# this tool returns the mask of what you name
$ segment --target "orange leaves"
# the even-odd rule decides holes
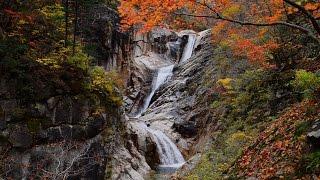
[[[246,56],[250,62],[260,64],[264,67],[268,67],[267,59],[271,57],[269,55],[270,51],[279,47],[275,41],[271,41],[272,37],[272,26],[282,24],[286,21],[287,15],[297,13],[299,10],[282,0],[252,1],[240,0],[201,0],[197,1],[191,0],[122,0],[119,9],[122,19],[122,26],[124,31],[133,26],[137,27],[142,32],[150,31],[154,27],[158,26],[162,27],[177,28],[183,27],[188,28],[196,27],[197,24],[203,27],[212,27],[213,42],[218,43],[222,42],[233,49],[236,55],[242,56]],[[300,5],[317,18],[320,18],[320,2],[307,2],[303,1]]]
[[[314,11],[320,9],[320,3],[312,3],[308,2],[310,3],[306,3],[304,7],[306,10],[310,11]]]
[[[247,177],[250,176],[256,177],[259,179],[270,179],[293,174],[299,167],[298,161],[301,159],[304,151],[308,146],[304,140],[300,140],[295,137],[295,133],[297,130],[297,124],[298,124],[316,119],[315,115],[307,115],[307,109],[311,106],[313,107],[318,106],[309,101],[294,105],[293,107],[289,108],[276,120],[269,125],[260,135],[253,146],[247,149],[237,163],[237,167],[239,168],[239,175]]]
[[[248,39],[239,37],[233,41],[230,46],[232,49],[235,55],[238,56],[247,57],[250,63],[259,65],[266,68],[270,66],[267,62],[266,59],[267,54],[272,50],[277,48],[279,46],[275,42],[270,40],[265,43],[261,44],[257,43],[257,39]]]
[[[253,63],[266,60],[265,59],[264,56],[264,51],[263,47],[255,44],[252,40],[248,39],[237,39],[232,47],[235,54],[239,56],[247,56],[250,62],[251,61]]]
[[[153,0],[127,0],[125,1],[121,1],[121,4],[119,8],[119,11],[122,18],[122,26],[124,30],[125,30],[132,26],[138,26],[141,31],[147,31],[151,30],[154,26],[167,26],[167,20],[172,20],[170,14],[175,12],[180,9],[187,7],[192,7],[191,5],[195,1],[183,0],[165,0],[161,1]]]
[[[15,19],[21,19],[25,20],[29,22],[32,22],[33,20],[32,16],[24,14],[20,12],[17,12],[11,9],[6,8],[6,9],[3,10],[5,14],[6,14],[10,17],[14,18]]]

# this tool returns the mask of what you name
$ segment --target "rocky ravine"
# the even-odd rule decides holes
[[[130,63],[129,75],[125,110],[127,115],[124,115],[124,111],[116,107],[105,107],[103,98],[99,99],[91,99],[85,95],[81,95],[77,82],[81,82],[81,75],[62,80],[65,84],[60,87],[56,82],[54,86],[45,86],[49,88],[38,88],[42,99],[27,103],[15,96],[15,82],[9,81],[6,77],[2,77],[0,93],[5,97],[0,100],[0,113],[1,143],[0,150],[2,154],[0,168],[3,173],[1,177],[10,178],[53,177],[57,179],[62,179],[66,177],[94,179],[147,179],[151,169],[155,170],[161,162],[161,156],[154,136],[140,125],[141,121],[155,131],[159,130],[168,136],[178,147],[187,160],[206,144],[200,138],[207,138],[199,134],[205,134],[206,126],[210,120],[206,112],[207,104],[203,104],[201,100],[208,89],[198,85],[201,78],[209,68],[214,69],[214,63],[210,62],[213,55],[210,40],[210,30],[199,33],[185,31],[178,33],[162,29],[158,29],[145,36],[136,36],[135,41],[139,44],[135,48]],[[151,92],[151,85],[158,68],[175,64],[172,76],[165,84],[161,85],[152,98],[148,109],[141,111],[146,97]],[[191,58],[184,62],[184,50],[188,45],[188,34],[196,36]],[[50,82],[45,77],[54,76],[48,73],[37,80],[43,84]],[[129,117],[135,117],[139,112],[143,113],[138,119]],[[131,55],[126,54],[126,59]]]
[[[185,157],[190,157],[205,146],[205,140],[207,137],[203,136],[210,127],[205,128],[211,119],[206,112],[208,105],[201,102],[208,89],[200,85],[202,82],[202,77],[210,67],[214,69],[214,65],[211,61],[213,54],[213,48],[211,44],[211,31],[205,31],[198,33],[196,39],[193,49],[192,57],[187,62],[178,62],[183,54],[183,50],[187,43],[186,38],[183,34],[193,33],[189,31],[180,32],[180,34],[162,30],[158,30],[155,34],[162,34],[159,39],[165,40],[160,42],[165,43],[168,51],[157,51],[153,43],[151,45],[145,44],[144,53],[140,54],[134,58],[135,66],[131,78],[134,83],[130,90],[136,93],[132,93],[127,98],[127,110],[130,116],[136,116],[143,104],[150,89],[152,82],[152,74],[156,73],[155,69],[172,64],[176,64],[171,78],[157,90],[152,98],[150,105],[146,111],[142,113],[141,117],[133,118],[129,118],[127,134],[136,150],[140,152],[151,169],[156,169],[159,164],[161,164],[158,150],[153,136],[144,129],[141,128],[141,123],[146,123],[150,128],[164,132],[179,148]],[[151,38],[151,42],[155,42],[159,43],[156,38]],[[150,36],[155,37],[151,34],[146,42],[150,41]],[[172,54],[179,54],[179,56],[172,56]]]

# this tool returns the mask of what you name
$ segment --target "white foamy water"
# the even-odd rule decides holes
[[[144,122],[139,123],[140,128],[144,129],[151,134],[157,146],[157,150],[159,154],[161,163],[158,168],[158,172],[169,173],[173,173],[177,169],[181,167],[185,162],[184,158],[176,145],[171,141],[169,137],[165,135],[162,131],[153,129],[145,124]],[[172,76],[174,65],[162,67],[157,70],[156,76],[153,78],[152,87],[150,94],[146,98],[141,109],[138,114],[135,118],[138,118],[146,111],[150,104],[152,98],[155,93],[159,88],[168,78]],[[181,63],[187,61],[192,56],[194,47],[197,39],[197,34],[188,34],[188,42],[185,47],[182,57],[180,61]]]
[[[144,102],[143,106],[140,111],[136,117],[136,118],[140,117],[142,113],[144,113],[149,106],[152,98],[158,88],[172,75],[173,71],[174,65],[170,65],[168,66],[162,67],[157,70],[156,77],[154,77],[154,79],[152,83],[152,89],[150,93],[146,98]]]
[[[169,137],[165,135],[162,131],[153,129],[149,127],[144,123],[141,123],[140,126],[142,128],[149,132],[152,135],[157,146],[157,150],[159,154],[161,163],[162,164],[158,167],[161,169],[174,169],[174,170],[182,166],[185,162],[184,158],[179,150],[175,144],[171,141]]]
[[[197,37],[197,35],[195,34],[189,34],[188,37],[188,42],[185,47],[184,50],[182,57],[180,62],[182,63],[188,60],[192,55],[194,47]]]

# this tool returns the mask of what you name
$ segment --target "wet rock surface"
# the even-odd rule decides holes
[[[195,137],[199,136],[200,129],[207,118],[205,115],[207,105],[201,105],[199,97],[201,97],[205,94],[207,90],[200,86],[201,78],[205,73],[207,69],[202,67],[212,67],[212,63],[210,61],[213,55],[211,42],[210,31],[206,31],[198,34],[196,44],[194,48],[195,50],[191,58],[185,63],[179,64],[174,70],[174,74],[170,81],[163,85],[156,93],[152,99],[151,105],[141,118],[146,121],[150,121],[151,127],[164,131],[171,139],[175,140],[180,148],[184,152],[188,152]]]
[[[202,86],[202,78],[211,67],[214,70],[214,63],[210,61],[213,56],[213,48],[211,44],[211,31],[205,31],[197,34],[193,54],[189,60],[183,63],[179,62],[180,59],[172,60],[171,63],[176,63],[172,77],[156,91],[146,112],[143,112],[141,117],[129,119],[129,136],[133,144],[145,158],[148,165],[153,169],[159,165],[159,153],[153,144],[149,142],[156,142],[148,132],[143,131],[143,128],[139,127],[139,123],[143,123],[148,127],[155,130],[159,130],[168,136],[176,144],[185,156],[194,155],[191,153],[204,146],[200,143],[194,149],[194,145],[200,137],[199,136],[207,129],[206,125],[211,119],[207,112],[208,105],[203,103],[200,97],[204,97],[209,89]],[[140,79],[148,77],[152,77],[157,66],[165,66],[164,62],[171,58],[182,57],[175,52],[185,49],[181,45],[185,46],[188,39],[187,33],[197,33],[187,31],[176,34],[181,38],[167,44],[169,53],[160,55],[154,52],[150,52],[152,48],[147,49],[148,56],[142,55],[134,59],[136,62],[148,60],[150,61],[143,65],[147,68],[140,70],[140,75],[145,74]],[[140,97],[140,101],[130,97],[132,103],[140,102],[134,106],[141,107],[145,98],[138,93],[133,93]],[[149,78],[148,83],[140,81],[140,85],[150,86],[153,79]],[[172,172],[177,169],[165,166],[163,170]],[[145,97],[151,90],[142,90]],[[158,157],[152,159],[151,157]]]
[[[178,63],[178,62],[182,55],[184,47],[188,40],[184,37],[178,36],[178,34],[172,31],[164,29],[156,29],[151,32],[145,35],[137,34],[135,37],[136,46],[134,48],[134,53],[130,69],[130,72],[125,99],[126,106],[126,112],[133,116],[138,112],[140,107],[143,105],[145,97],[148,95],[151,90],[152,81],[157,68],[172,64],[173,63]]]
[[[312,146],[313,148],[318,149],[320,148],[320,120],[315,121],[312,125],[311,130],[310,129],[308,133],[307,134],[307,138],[309,142]]]

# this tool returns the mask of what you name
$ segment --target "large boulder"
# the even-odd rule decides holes
[[[13,128],[10,133],[9,137],[9,141],[12,145],[13,147],[18,148],[27,148],[31,146],[33,142],[33,138],[31,134],[28,130],[27,128],[21,127],[16,127],[18,128]]]
[[[314,122],[311,128],[307,134],[307,138],[308,140],[311,144],[313,148],[318,148],[316,149],[320,148],[320,120],[318,120]]]

